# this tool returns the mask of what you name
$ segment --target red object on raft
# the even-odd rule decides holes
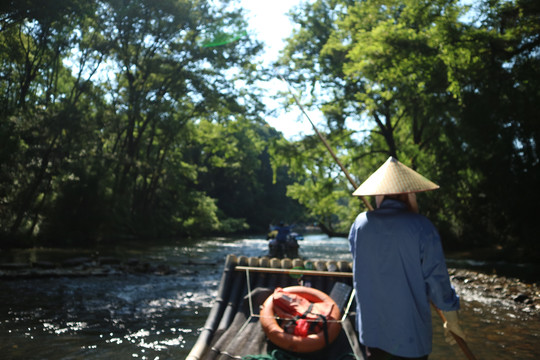
[[[341,324],[337,321],[340,317],[340,312],[338,307],[331,297],[319,290],[302,286],[292,286],[283,289],[277,288],[273,295],[267,298],[262,307],[260,314],[260,321],[266,335],[271,342],[283,349],[299,353],[306,353],[321,350],[336,339],[341,329]],[[278,323],[276,317],[288,317],[283,308],[289,308],[289,318],[295,317],[299,319],[293,334],[286,332]],[[326,318],[326,325],[316,327],[316,333],[308,333],[307,328],[308,324],[317,320],[321,315]]]

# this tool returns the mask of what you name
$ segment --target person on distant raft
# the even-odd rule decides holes
[[[288,238],[294,225],[286,226],[282,220],[278,226],[271,226],[271,231],[266,238],[271,241],[269,241],[269,245],[270,255],[280,257],[285,256],[287,253]],[[297,249],[297,243],[296,246]]]
[[[415,193],[438,189],[437,185],[391,157],[354,192],[353,196],[376,196],[377,209],[359,214],[351,227],[349,237],[350,250],[353,257],[353,276],[357,302],[357,324],[359,339],[368,360],[389,359],[427,359],[432,350],[432,330],[430,302],[443,311],[448,321],[444,324],[447,341],[452,342],[450,331],[463,338],[464,334],[458,322],[459,299],[451,285],[439,235],[433,224],[425,217],[419,214]]]
[[[281,221],[278,226],[273,229],[277,230],[276,241],[277,243],[281,245],[285,245],[287,241],[288,236],[291,232],[291,231],[294,226],[295,225],[285,226],[285,222]]]

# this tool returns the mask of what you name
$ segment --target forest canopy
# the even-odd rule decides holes
[[[231,2],[162,0],[110,1],[64,0],[49,2],[27,0],[8,3],[1,8],[0,57],[0,136],[2,145],[0,155],[0,221],[3,246],[11,246],[27,242],[38,244],[80,244],[106,239],[187,236],[244,231],[266,232],[268,224],[299,212],[301,206],[285,196],[285,187],[290,180],[282,170],[274,184],[267,148],[269,141],[282,135],[267,125],[262,116],[264,107],[253,84],[263,73],[255,58],[262,50],[262,44],[250,36],[239,36],[212,46],[207,45],[227,34],[245,33],[246,23],[241,9],[229,6]]]
[[[420,210],[437,224],[446,247],[473,247],[497,245],[506,249],[539,254],[539,224],[534,206],[540,199],[539,180],[540,168],[538,148],[540,123],[540,2],[531,0],[462,2],[450,0],[425,1],[419,0],[380,1],[319,0],[302,4],[291,16],[298,25],[280,58],[281,71],[297,89],[303,89],[303,102],[324,112],[327,136],[350,171],[361,183],[391,155],[442,186],[440,190],[419,195]],[[320,143],[313,138],[308,137],[294,146],[283,140],[275,151],[274,165],[288,165],[291,172],[301,179],[289,187],[289,194],[328,222],[328,227],[345,234],[363,204],[348,195],[353,190]]]
[[[264,232],[270,222],[304,219],[318,222],[327,233],[345,235],[355,216],[365,207],[350,193],[354,190],[315,134],[291,142],[265,122],[264,82],[275,75],[275,68],[291,83],[306,108],[321,111],[325,124],[320,129],[359,185],[391,155],[441,186],[440,190],[419,195],[420,210],[438,226],[446,247],[463,248],[493,246],[539,254],[539,225],[533,205],[540,201],[538,148],[540,125],[540,4],[533,0],[480,0],[476,1],[432,0],[315,0],[303,2],[289,14],[296,27],[276,63],[269,67],[259,60],[264,46],[248,29],[245,14],[237,1],[152,0],[60,0],[53,2],[26,0],[0,4],[0,233],[2,246],[53,244],[79,244],[107,239],[182,237],[244,232]],[[286,111],[297,106],[289,93],[280,94]]]

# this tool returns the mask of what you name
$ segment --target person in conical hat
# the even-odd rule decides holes
[[[439,234],[433,224],[425,217],[419,214],[415,193],[439,189],[438,185],[391,157],[353,192],[354,196],[376,196],[377,209],[359,214],[350,229],[349,238],[350,249],[353,257],[353,276],[357,300],[357,326],[360,340],[368,360],[385,359],[427,359],[432,349],[431,302],[445,313],[448,320],[445,327],[460,336],[465,337],[457,319],[459,299],[450,283]]]
[[[377,207],[379,207],[385,196],[391,196],[399,198],[407,202],[411,210],[418,212],[418,208],[415,193],[438,189],[440,187],[423,176],[406,166],[390,155],[387,161],[353,192],[353,196],[376,196]]]

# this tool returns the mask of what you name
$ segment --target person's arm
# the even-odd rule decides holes
[[[442,246],[439,235],[434,226],[429,223],[429,227],[425,233],[422,243],[421,253],[422,269],[427,288],[428,297],[431,302],[440,309],[444,311],[454,311],[459,309],[459,298],[451,284],[446,265]]]
[[[356,220],[351,226],[348,238],[349,244],[349,249],[353,256],[354,258],[355,251],[355,247],[356,229]]]
[[[450,344],[455,344],[456,342],[452,333],[466,340],[465,334],[459,323],[458,316],[458,311],[460,307],[459,298],[451,284],[439,235],[434,226],[428,234],[423,244],[422,259],[422,267],[426,281],[429,298],[433,305],[443,312],[445,320],[443,324],[445,335],[445,340]]]

